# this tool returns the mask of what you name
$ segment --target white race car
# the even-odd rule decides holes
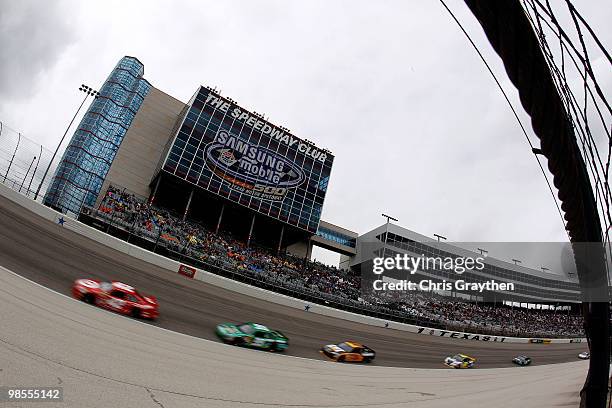
[[[532,361],[531,358],[523,355],[519,355],[519,356],[513,358],[512,361],[513,363],[518,365],[521,366],[525,366],[530,365]]]
[[[467,355],[463,354],[457,354],[451,357],[450,356],[445,358],[444,363],[446,366],[457,369],[468,368],[473,368],[476,359]]]
[[[585,360],[590,359],[590,353],[588,352],[583,352],[578,355],[579,360],[580,359],[581,359]]]

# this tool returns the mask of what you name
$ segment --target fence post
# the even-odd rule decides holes
[[[23,186],[33,164],[36,159],[36,156],[34,156],[23,178],[19,188],[18,192],[21,192]]]
[[[13,153],[12,157],[10,161],[6,172],[4,176],[4,180],[3,181],[5,182],[10,171],[13,161],[18,150],[21,138],[21,134],[22,133],[18,132],[18,139],[16,147]],[[13,186],[14,188],[14,184],[13,182]]]
[[[33,172],[29,183],[27,188],[26,195],[27,197],[31,191],[31,185],[32,183],[38,168],[43,152],[43,148],[41,143],[40,147],[40,151],[36,165]]]

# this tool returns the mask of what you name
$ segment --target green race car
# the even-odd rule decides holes
[[[283,335],[280,331],[272,330],[265,326],[257,323],[248,322],[241,324],[224,323],[217,326],[215,332],[218,337],[225,343],[273,351],[284,351],[288,346],[289,341],[287,337]]]

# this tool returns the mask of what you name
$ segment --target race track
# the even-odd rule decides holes
[[[526,368],[502,368],[482,370],[459,370],[417,369],[341,364],[244,349],[160,329],[130,318],[123,317],[58,294],[0,267],[0,322],[0,385],[14,387],[63,387],[63,402],[2,402],[1,407],[96,408],[120,407],[181,408],[201,407],[214,408],[265,408],[269,407],[316,408],[355,408],[362,407],[397,408],[411,407],[420,408],[451,407],[455,408],[494,407],[536,408],[577,406],[579,390],[586,374],[587,362],[580,361],[558,365],[544,365]]]
[[[217,323],[252,321],[263,323],[285,333],[290,339],[290,347],[286,354],[313,359],[323,359],[317,351],[322,345],[349,339],[363,342],[377,351],[377,358],[373,365],[384,366],[424,368],[442,368],[442,360],[446,355],[462,352],[478,358],[478,368],[511,367],[511,358],[518,354],[526,354],[532,357],[535,365],[568,362],[576,362],[578,353],[587,349],[585,344],[528,344],[490,343],[478,341],[431,337],[364,325],[331,318],[266,302],[189,279],[136,259],[81,236],[54,223],[41,219],[0,195],[0,265],[24,277],[60,293],[69,294],[71,283],[76,279],[85,277],[120,280],[132,285],[143,292],[157,296],[160,304],[160,319],[152,324],[174,331],[216,341],[213,331]],[[129,325],[124,319],[109,313],[100,311],[110,323],[114,317],[122,325]],[[210,343],[198,343],[198,353],[205,353]],[[9,282],[3,282],[3,291],[10,293],[12,289]],[[235,348],[237,356],[249,351]],[[80,308],[95,309],[88,305],[76,303]],[[262,358],[270,358],[271,353],[260,352]],[[535,370],[535,366],[512,370]],[[168,360],[150,364],[171,364]],[[357,374],[364,368],[353,366]],[[1,336],[6,339],[7,331],[3,329]]]

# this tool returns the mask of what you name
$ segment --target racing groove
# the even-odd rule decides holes
[[[215,341],[214,328],[218,323],[252,321],[262,323],[281,331],[291,340],[286,354],[315,359],[324,359],[318,352],[322,345],[347,340],[362,342],[378,353],[373,365],[424,368],[443,368],[442,361],[445,356],[461,352],[477,358],[477,368],[512,367],[511,358],[518,354],[525,354],[532,357],[534,365],[576,361],[578,352],[586,350],[586,344],[513,344],[433,337],[360,324],[327,317],[270,303],[189,279],[126,255],[41,218],[0,195],[0,265],[42,285],[67,295],[74,280],[83,277],[107,280],[119,280],[134,286],[144,293],[157,296],[160,306],[160,318],[151,324],[175,331]]]

